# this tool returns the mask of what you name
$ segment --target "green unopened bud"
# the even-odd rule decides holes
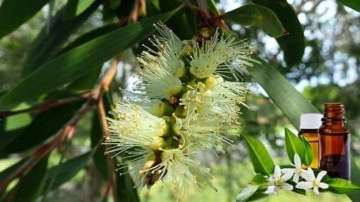
[[[174,110],[170,104],[160,101],[162,100],[157,99],[153,99],[151,103],[148,103],[142,104],[146,109],[149,113],[158,117],[167,116],[171,115],[174,111]]]
[[[164,138],[160,137],[150,146],[151,150],[155,151],[159,151],[166,146],[166,140],[165,142]]]
[[[210,75],[207,79],[206,77],[205,84],[205,88],[207,89],[211,89],[213,88],[220,83],[223,82],[223,78],[221,76],[213,75],[211,77]]]
[[[184,65],[178,69],[175,73],[175,75],[177,78],[181,78],[185,76],[186,76],[186,70],[184,62],[181,61],[181,63]]]

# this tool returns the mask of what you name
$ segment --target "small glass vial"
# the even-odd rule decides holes
[[[312,113],[308,113],[310,114],[302,114],[300,117],[300,129],[298,135],[300,136],[304,136],[309,142],[311,146],[313,153],[313,159],[310,165],[311,168],[319,168],[319,137],[318,130],[322,123],[321,121],[322,115],[323,114]]]
[[[350,139],[349,130],[345,128],[344,107],[341,103],[326,103],[321,127],[319,128],[320,142],[320,152],[321,156],[320,163],[320,170],[326,170],[329,176],[334,178],[335,177],[342,178],[350,181]]]

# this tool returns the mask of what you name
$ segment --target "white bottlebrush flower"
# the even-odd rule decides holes
[[[159,50],[163,50],[164,49],[168,51],[171,51],[174,55],[178,57],[181,53],[182,54],[186,45],[176,34],[174,34],[172,30],[162,23],[156,23],[158,24],[154,24],[154,26],[158,32],[159,32],[160,36],[154,36],[154,38],[150,40],[153,45]],[[155,52],[150,49],[148,49],[152,52]]]
[[[247,87],[243,83],[235,82],[231,82],[225,81],[219,76],[212,76],[207,79],[204,83],[199,82],[196,87],[197,88],[190,87],[180,100],[181,102],[180,104],[185,106],[187,113],[188,118],[191,119],[195,117],[193,116],[220,116],[224,122],[233,123],[237,121],[240,111],[240,105],[244,104],[245,96],[247,92]]]
[[[110,136],[106,138],[105,145],[107,145],[106,152],[115,155],[121,154],[122,159],[129,163],[129,170],[137,180],[137,185],[150,187],[157,182],[168,178],[184,190],[188,183],[193,183],[199,188],[203,187],[203,182],[208,182],[211,177],[207,168],[201,167],[194,154],[207,148],[222,148],[223,143],[230,143],[231,141],[224,137],[227,132],[239,128],[239,121],[240,108],[244,103],[247,87],[244,83],[236,82],[230,82],[223,79],[230,74],[235,74],[234,65],[243,66],[251,66],[252,59],[250,59],[251,49],[245,42],[236,42],[234,38],[225,37],[217,32],[211,40],[197,44],[195,40],[182,41],[168,28],[162,24],[156,24],[156,28],[160,34],[150,39],[154,49],[148,47],[138,58],[141,68],[136,74],[135,86],[130,90],[132,94],[127,97],[133,101],[119,103],[113,113],[113,118],[109,118]],[[287,178],[287,174],[277,176],[277,167],[275,174],[269,181],[274,184],[274,192],[279,187],[287,189],[287,183],[278,181]]]
[[[144,92],[149,98],[158,99],[164,99],[162,98],[168,99],[172,96],[176,95],[182,91],[183,87],[181,80],[174,75],[173,75],[163,66],[159,65],[159,63],[154,61],[149,62],[145,62],[144,57],[149,57],[152,55],[148,52],[144,52],[142,58],[138,59],[140,63],[143,63],[143,68],[138,72],[139,78],[137,85],[136,83],[135,91]]]
[[[266,191],[264,192],[267,194],[277,194],[280,189],[291,190],[293,190],[293,186],[290,184],[285,181],[287,181],[291,178],[293,173],[290,171],[283,171],[283,173],[278,165],[275,165],[274,172],[274,174],[273,175],[269,177],[269,185]]]
[[[141,159],[137,161],[132,171],[135,175],[137,186],[142,187],[146,185],[151,186],[159,180],[166,179],[164,180],[171,181],[178,189],[179,193],[185,191],[189,183],[193,184],[200,190],[207,183],[209,183],[212,177],[210,173],[210,169],[202,167],[199,162],[193,159],[192,153],[189,153],[189,147],[183,147],[185,148],[164,149],[160,152],[156,154],[148,155],[146,159]]]
[[[183,105],[186,113],[186,117],[182,119],[177,119],[178,127],[185,132],[184,133],[185,139],[190,138],[196,138],[200,144],[209,146],[210,145],[218,145],[222,142],[228,142],[228,140],[220,135],[239,126],[238,120],[240,112],[240,106],[244,101],[246,92],[246,88],[244,84],[236,82],[229,82],[225,81],[219,76],[211,76],[203,83],[199,82],[196,88],[190,87],[180,100],[180,105]]]
[[[186,72],[185,65],[180,56],[182,54],[183,50],[186,45],[168,28],[162,24],[154,25],[161,35],[162,36],[155,36],[151,41],[154,46],[155,46],[156,50],[149,49],[145,51],[137,58],[142,68],[138,73],[139,79],[135,88],[135,91],[143,92],[148,98],[157,99],[167,99],[180,93],[183,88],[183,84],[179,78],[185,75]]]
[[[326,174],[328,172],[324,171],[319,172],[316,178],[315,177],[313,170],[309,167],[306,173],[305,173],[301,176],[307,181],[305,182],[303,181],[298,183],[296,186],[296,188],[303,189],[308,189],[313,188],[313,192],[317,194],[319,194],[319,188],[326,189],[330,186],[329,185],[323,182],[321,182],[322,179]]]
[[[143,156],[144,152],[149,153],[153,150],[157,150],[161,148],[164,143],[162,136],[168,133],[168,127],[166,122],[163,118],[159,118],[150,114],[140,107],[140,106],[132,104],[126,101],[118,104],[116,109],[112,113],[114,118],[108,118],[109,124],[110,135],[106,139],[104,144],[108,146],[105,153],[110,153],[114,156],[125,152],[134,147],[139,147],[144,149],[142,150],[130,151],[133,153],[129,156],[134,156],[138,157]],[[140,152],[137,156],[136,151]]]
[[[285,168],[281,170],[284,170],[285,172],[289,172],[288,171],[293,173],[293,181],[296,183],[300,182],[299,181],[300,176],[301,176],[307,171],[301,168],[302,165],[301,160],[298,154],[296,153],[295,152],[294,159],[294,164],[295,168]]]
[[[193,150],[189,147],[185,147],[181,149],[180,148],[174,149],[164,150],[162,156],[163,161],[162,164],[167,170],[167,174],[169,179],[181,188],[186,188],[187,184],[191,183],[195,184],[198,189],[201,189],[205,183],[203,182],[208,182],[212,177],[210,173],[210,168],[205,168],[201,166],[199,161],[195,160],[193,154],[197,152]]]
[[[233,74],[237,71],[234,71],[233,62],[239,67],[244,66],[252,66],[251,61],[255,61],[250,58],[250,56],[252,53],[252,48],[244,41],[240,42],[231,37],[226,37],[222,34],[219,34],[217,29],[215,35],[208,41],[204,41],[202,45],[197,45],[194,50],[194,53],[191,59],[190,64],[190,72],[194,75],[199,78],[205,78],[210,76],[218,71],[219,74],[229,73]]]

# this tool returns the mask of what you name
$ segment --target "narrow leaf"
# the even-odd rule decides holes
[[[64,21],[65,20],[69,20],[73,19],[76,15],[77,8],[79,1],[80,0],[71,0],[67,2],[63,16]]]
[[[16,153],[24,151],[41,143],[54,134],[75,114],[82,104],[84,102],[75,102],[48,110],[34,118],[31,124],[27,127],[20,133],[15,136],[11,141],[4,145],[0,148],[1,153],[9,154]],[[53,120],[55,121],[48,121]]]
[[[59,54],[65,53],[66,52],[72,49],[85,43],[103,35],[120,28],[119,25],[115,24],[107,24],[107,25],[97,28],[86,33],[82,35],[77,38],[72,42],[66,46],[66,47],[61,50],[60,50]]]
[[[47,189],[43,191],[49,191],[54,189],[58,187],[72,178],[82,169],[86,166],[90,159],[92,153],[91,152],[87,152],[58,165],[53,167],[48,170],[48,177],[47,175],[45,186],[46,188]]]
[[[252,137],[247,135],[243,135],[244,138],[248,146],[248,149],[250,156],[251,161],[254,167],[254,169],[256,173],[260,173],[266,175],[268,175],[272,173],[274,165],[274,163],[264,145],[258,140]]]
[[[17,28],[24,23],[38,12],[49,0],[38,0],[34,1],[30,0],[4,0],[1,5],[0,10],[0,39],[4,36],[15,30]]]
[[[356,0],[336,0],[339,2],[344,5],[349,7],[359,12],[360,12],[360,1]]]
[[[153,23],[160,21],[165,21],[173,15],[177,10],[146,19],[137,23],[129,25],[104,35],[88,42],[55,58],[38,69],[26,77],[13,89],[0,98],[0,104],[8,104],[32,100],[39,96],[74,80],[100,66],[106,61],[118,53],[130,47],[138,41],[144,38],[154,30]]]
[[[60,9],[52,19],[49,25],[45,25],[38,35],[36,39],[32,43],[28,50],[27,55],[22,72],[22,77],[26,76],[54,57],[58,53],[60,48],[69,37],[72,34],[90,17],[93,12],[97,9],[101,2],[99,1],[94,1],[92,5],[85,10],[82,14],[69,20],[63,19],[66,11],[66,5],[65,8]],[[76,2],[72,0],[70,2]]]
[[[119,199],[123,199],[123,201],[140,202],[140,201],[135,184],[132,179],[126,167],[118,170],[121,174],[117,174],[116,176],[117,190],[118,197]],[[116,160],[113,161],[116,162]]]
[[[278,17],[288,34],[283,36],[276,39],[279,45],[284,52],[284,56],[286,64],[290,67],[299,63],[300,63],[305,49],[305,38],[303,29],[292,6],[285,1],[273,0],[251,0],[255,3],[266,7],[272,10]]]
[[[319,113],[317,109],[298,92],[289,81],[272,66],[263,60],[259,58],[254,58],[261,63],[254,63],[252,69],[251,67],[250,72],[255,79],[264,89],[269,96],[278,107],[289,120],[295,128],[299,128],[300,119],[300,115],[304,113]]]
[[[4,179],[7,177],[16,170],[25,162],[26,162],[27,158],[24,158],[22,159],[10,166],[5,169],[3,169],[0,173],[0,181],[6,180]]]
[[[46,172],[48,161],[48,154],[47,156],[41,159],[25,176],[25,177],[20,180],[18,185],[12,190],[16,193],[15,196],[14,202],[21,202],[26,201],[31,202],[35,202],[39,196],[44,186],[44,181],[46,177]]]
[[[223,14],[224,20],[229,20],[242,25],[251,26],[259,28],[264,30],[269,36],[274,37],[280,37],[285,33],[285,29],[282,25],[280,21],[275,13],[269,9],[263,6],[254,4],[249,4],[244,6],[243,6],[236,9]]]
[[[294,134],[289,130],[290,129],[285,128],[285,145],[288,156],[290,160],[290,161],[294,163],[294,157],[296,152],[298,154],[300,158],[302,163],[306,162],[305,161],[305,147],[301,140]]]
[[[330,190],[335,193],[344,194],[345,194],[356,191],[360,191],[360,187],[351,183],[350,181],[345,180],[341,178],[332,178],[332,179],[325,182],[325,183],[329,184],[329,190]]]
[[[109,170],[108,166],[107,157],[105,154],[105,147],[103,146],[99,146],[95,151],[92,157],[96,168],[105,180],[109,180]],[[102,138],[104,135],[102,131],[102,126],[100,125],[99,114],[95,111],[94,111],[92,119],[92,126],[90,134],[91,138],[91,146],[93,147],[98,144],[98,143]]]

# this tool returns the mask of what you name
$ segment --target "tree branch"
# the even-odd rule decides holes
[[[95,106],[98,106],[101,97],[104,90],[108,90],[108,87],[116,75],[119,58],[113,59],[111,67],[109,68],[99,84],[87,94],[87,101],[71,119],[49,140],[44,144],[37,148],[30,158],[26,161],[17,169],[3,180],[0,184],[0,194],[4,191],[11,181],[22,176],[26,175],[27,172],[31,170],[34,165],[43,157],[48,154],[56,148],[61,146],[62,142],[67,139],[71,139],[75,131],[76,126],[81,118]],[[76,98],[69,98],[69,99],[59,103],[49,105],[53,107],[61,104],[68,103]],[[43,106],[49,106],[47,105],[40,105]]]

